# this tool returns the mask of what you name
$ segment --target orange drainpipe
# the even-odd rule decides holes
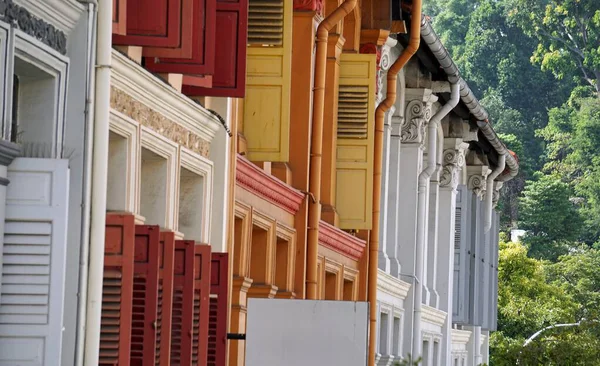
[[[311,195],[309,202],[307,244],[307,264],[306,283],[307,299],[317,300],[317,272],[319,225],[321,217],[321,177],[324,109],[327,51],[329,31],[355,8],[358,0],[346,0],[319,24],[317,31],[316,44],[315,73],[314,79],[312,127],[311,143],[309,191]]]
[[[396,83],[397,75],[417,51],[420,44],[420,31],[422,0],[412,0],[410,38],[408,46],[390,68],[387,74],[387,89],[386,98],[381,102],[376,110],[375,127],[375,134],[373,188],[373,202],[372,229],[370,233],[369,244],[368,291],[368,299],[370,306],[370,322],[369,353],[368,366],[375,366],[377,323],[377,286],[380,216],[381,192],[382,163],[383,147],[384,121],[385,114],[394,104],[396,100]]]

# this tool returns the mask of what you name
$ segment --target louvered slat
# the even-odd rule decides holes
[[[365,139],[368,137],[368,130],[369,90],[368,86],[363,86],[339,85],[338,110],[338,138]]]
[[[284,0],[249,0],[248,27],[248,44],[259,45],[283,46],[284,20]]]

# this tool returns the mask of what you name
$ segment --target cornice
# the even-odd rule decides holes
[[[111,85],[123,91],[135,99],[207,141],[211,143],[221,125],[214,115],[200,105],[180,93],[166,83],[159,79],[139,65],[117,51],[113,50],[112,55],[112,62]]]
[[[438,326],[443,327],[444,323],[446,319],[447,313],[443,311],[434,308],[423,304],[422,308],[423,312],[422,313],[422,317],[423,321],[426,321],[430,323]]]
[[[304,198],[304,194],[295,189],[276,178],[270,175],[240,155],[238,153],[236,168],[236,184],[257,195],[275,204],[281,208],[293,214],[297,213]]]
[[[465,345],[468,343],[471,336],[471,331],[464,330],[452,329],[452,333],[451,337],[452,339],[452,343],[461,344]]]
[[[31,12],[31,14],[40,19],[47,21],[59,30],[69,35],[79,21],[81,15],[85,10],[85,6],[77,1],[73,0],[11,0],[16,4],[26,9]]]
[[[411,286],[410,284],[388,274],[384,271],[378,268],[378,277],[377,286],[379,290],[392,296],[396,298],[404,300],[406,297]]]
[[[318,237],[319,244],[337,252],[353,260],[358,260],[361,258],[366,246],[366,242],[338,228],[323,221],[320,221],[319,228],[319,239]]]

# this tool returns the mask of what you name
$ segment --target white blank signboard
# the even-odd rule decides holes
[[[368,328],[369,308],[367,302],[325,301],[273,299],[248,299],[246,342],[246,366],[329,366],[333,365],[356,366],[363,366],[367,365],[368,343]]]

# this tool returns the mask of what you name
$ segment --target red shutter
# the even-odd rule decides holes
[[[159,73],[197,74],[204,75],[210,75],[214,73],[215,55],[216,9],[216,0],[194,0],[193,8],[192,37],[192,52],[191,56],[181,55],[177,48],[172,49],[166,48],[145,48],[143,52],[145,59],[145,65],[148,70]]]
[[[191,18],[192,14],[191,9],[193,0],[127,0],[127,11],[126,34],[113,36],[113,44],[120,45],[129,45],[159,47],[177,47],[181,45],[182,41],[182,15],[187,16]]]
[[[211,88],[198,87],[184,82],[183,93],[191,96],[245,97],[246,63],[246,56],[248,25],[248,0],[217,0],[217,13],[216,17],[218,26],[215,49],[216,61]]]
[[[155,365],[166,366],[170,366],[171,331],[173,291],[174,263],[175,243],[175,236],[174,232],[160,232],[159,266],[158,299],[157,311],[156,333],[156,356]]]
[[[210,276],[211,254],[211,247],[208,245],[195,245],[195,256],[194,265],[195,269],[194,280],[194,313],[192,363],[193,365],[206,366],[207,359],[208,339],[209,298],[210,296]]]
[[[133,215],[117,215],[109,214],[106,219],[106,227],[103,290],[100,341],[99,358],[99,365],[128,365],[130,358],[133,283],[134,261],[135,219]]]
[[[211,294],[210,301],[209,324],[208,361],[207,366],[225,366],[226,354],[227,320],[228,312],[228,307],[227,303],[228,297],[228,253],[213,253],[211,263]]]
[[[194,293],[194,249],[195,241],[190,241],[178,240],[175,245],[174,266],[174,285],[173,296],[171,348],[171,366],[182,365],[186,366],[191,364],[192,346],[193,301]]]
[[[158,293],[159,249],[159,238],[160,230],[158,226],[136,225],[134,260],[133,298],[131,349],[131,366],[151,365],[155,361],[156,343],[156,325]]]
[[[126,24],[127,10],[126,12],[127,4],[127,0],[113,0],[112,27],[112,34],[125,35],[126,33],[126,28],[127,22]]]

